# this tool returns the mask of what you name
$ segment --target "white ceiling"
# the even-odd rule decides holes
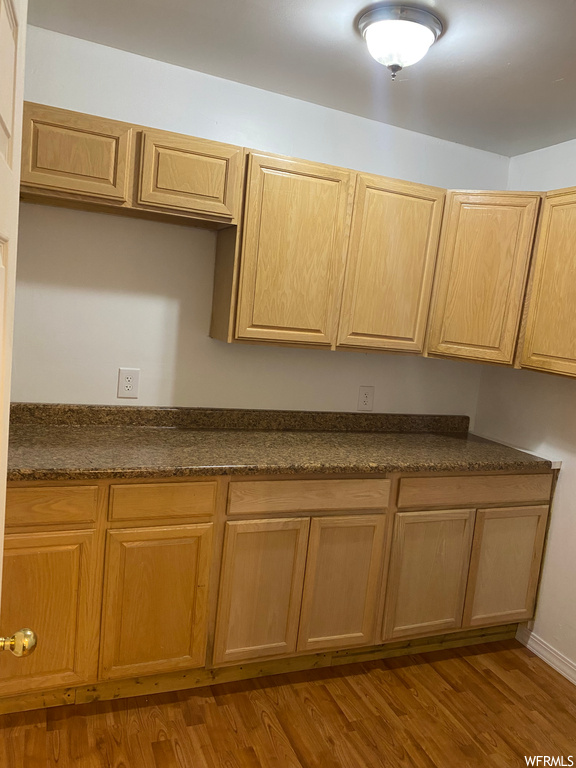
[[[365,7],[362,0],[30,0],[29,22],[34,25],[193,69],[449,140],[511,156],[576,137],[576,0],[427,0],[419,6],[432,8],[445,22],[445,33],[421,62],[401,72],[394,84],[386,69],[371,59],[353,22]]]

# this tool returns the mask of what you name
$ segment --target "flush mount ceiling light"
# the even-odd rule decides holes
[[[393,81],[400,70],[421,60],[443,31],[442,22],[433,14],[428,11],[403,5],[387,5],[373,8],[362,15],[358,22],[358,28],[365,39],[371,56],[391,71]]]

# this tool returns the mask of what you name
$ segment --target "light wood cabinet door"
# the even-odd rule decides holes
[[[249,161],[247,195],[245,211],[236,333],[237,338],[330,346],[335,343],[339,294],[348,230],[351,173],[342,169],[301,161],[251,153]]]
[[[101,647],[100,676],[104,678],[129,677],[204,665],[206,642],[209,576],[212,552],[212,523],[178,526],[108,531]]]
[[[5,542],[2,592],[1,625],[8,634],[22,627],[31,627],[38,635],[38,646],[30,657],[18,659],[7,653],[0,654],[0,694],[6,695],[35,690],[77,685],[95,680],[97,671],[101,584],[95,548],[95,535],[93,531],[74,532],[33,533],[6,535]]]
[[[487,192],[470,193],[450,192],[447,199],[429,332],[428,353],[508,364],[513,362],[540,198],[538,194]]]
[[[138,202],[145,205],[198,215],[233,221],[237,219],[240,208],[241,186],[244,151],[239,147],[187,136],[158,131],[145,130],[142,134],[142,145]]]
[[[543,550],[548,512],[548,506],[477,510],[477,514],[470,572],[464,616],[464,626],[482,626],[528,620],[533,616],[535,600]]]
[[[527,322],[524,342],[520,358],[520,366],[572,376],[576,375],[576,187],[549,193],[544,202],[539,228],[538,243],[535,254],[532,283],[529,289]]]
[[[298,650],[313,651],[334,648],[344,648],[372,644],[374,637],[377,605],[384,548],[386,516],[381,515],[314,518],[311,524],[298,643]]]
[[[25,103],[24,110],[21,181],[24,186],[78,195],[82,197],[96,198],[119,204],[127,201],[129,181],[130,147],[132,139],[132,128],[126,124],[94,116],[49,107],[32,103]]]
[[[226,524],[225,540],[215,641],[214,660],[215,664],[289,654],[296,651],[296,646],[310,521],[307,517],[287,520],[235,521]]]
[[[462,509],[425,512],[407,512],[397,513],[395,521],[390,568],[388,580],[384,627],[384,640],[415,635],[432,635],[461,626],[469,565],[475,514],[474,510]]]
[[[361,347],[422,352],[431,294],[445,193],[444,189],[358,173],[338,339],[339,346]]]

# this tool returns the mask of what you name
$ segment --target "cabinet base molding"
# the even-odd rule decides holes
[[[73,704],[81,704],[197,688],[261,677],[369,661],[436,651],[510,639],[516,636],[518,623],[499,626],[454,632],[425,638],[390,642],[376,647],[328,652],[211,669],[200,669],[100,683],[72,688],[67,688],[23,694],[18,696],[0,698],[0,714],[24,711]]]

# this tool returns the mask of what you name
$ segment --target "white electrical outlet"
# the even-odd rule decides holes
[[[373,411],[374,393],[374,386],[360,386],[359,390],[358,407],[358,411]]]
[[[136,399],[138,398],[140,369],[130,368],[119,368],[118,379],[117,398],[125,398]]]

